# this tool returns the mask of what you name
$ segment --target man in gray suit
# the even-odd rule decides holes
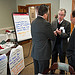
[[[67,50],[67,54],[68,62],[74,69],[75,71],[75,28],[74,28],[69,41],[69,45]],[[71,18],[71,22],[75,25],[75,10],[73,10],[70,17]]]
[[[65,62],[66,49],[68,44],[67,38],[69,38],[70,34],[70,22],[66,21],[64,18],[66,15],[66,10],[64,9],[59,9],[58,14],[58,19],[54,20],[51,25],[52,25],[54,32],[55,30],[57,34],[56,39],[57,40],[53,41],[53,45],[52,56],[52,64],[55,62],[57,62],[58,54],[59,52],[59,56],[60,62],[66,63]],[[62,74],[65,72],[61,71],[59,72]],[[55,73],[53,71],[50,72]]]
[[[32,41],[32,50],[31,55],[33,59],[34,63],[34,68],[35,74],[41,73],[45,72],[43,71],[49,68],[49,60],[51,56],[51,42],[49,41],[54,40],[55,40],[55,35],[53,35],[57,33],[53,32],[52,28],[50,23],[46,21],[48,14],[48,6],[46,5],[41,5],[38,10],[38,17],[32,22],[31,27]]]

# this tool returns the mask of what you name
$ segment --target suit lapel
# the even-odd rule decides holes
[[[64,27],[65,27],[65,21],[64,19],[61,26]]]

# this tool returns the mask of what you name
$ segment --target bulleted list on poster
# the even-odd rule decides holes
[[[18,45],[17,47],[12,49],[9,57],[9,66],[11,74],[11,75],[15,75],[16,73],[16,75],[20,73],[24,68],[25,67],[24,63],[23,50],[22,46]]]
[[[16,32],[17,41],[19,42],[20,41],[27,40],[32,38],[31,33],[31,28],[29,16],[30,15],[26,14],[21,13],[23,14],[18,13],[14,13],[13,16],[14,24]]]
[[[1,56],[0,54],[0,75],[7,75],[7,58],[6,54],[2,54]]]

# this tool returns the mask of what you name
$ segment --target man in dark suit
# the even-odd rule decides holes
[[[54,20],[51,25],[52,25],[54,32],[55,30],[57,34],[56,39],[56,40],[52,42],[53,44],[52,57],[52,64],[55,62],[57,62],[58,54],[59,52],[59,56],[60,62],[66,63],[65,62],[66,49],[68,44],[67,38],[69,38],[70,34],[70,22],[66,21],[64,18],[66,14],[66,10],[64,9],[59,9],[58,14],[58,19]],[[61,71],[59,72],[63,74],[65,72]],[[51,71],[52,73],[54,72],[52,71]]]
[[[50,40],[55,40],[55,35],[53,35],[57,33],[53,32],[52,28],[50,23],[46,21],[48,14],[48,6],[46,5],[41,5],[38,10],[38,17],[32,22],[31,27],[32,41],[32,50],[31,55],[33,58],[34,64],[34,68],[35,74],[41,73],[45,72],[43,71],[49,68],[49,60],[51,56],[51,44]]]
[[[68,62],[72,67],[73,65],[74,71],[75,69],[75,28],[74,28],[69,41],[69,45],[67,50],[67,54]],[[75,10],[73,10],[70,17],[72,23],[75,25]]]

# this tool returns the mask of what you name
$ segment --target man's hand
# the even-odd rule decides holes
[[[54,34],[57,36],[56,30],[55,32],[54,30]]]
[[[61,30],[59,28],[59,31],[57,27],[56,32],[57,33],[60,35],[61,35]]]

